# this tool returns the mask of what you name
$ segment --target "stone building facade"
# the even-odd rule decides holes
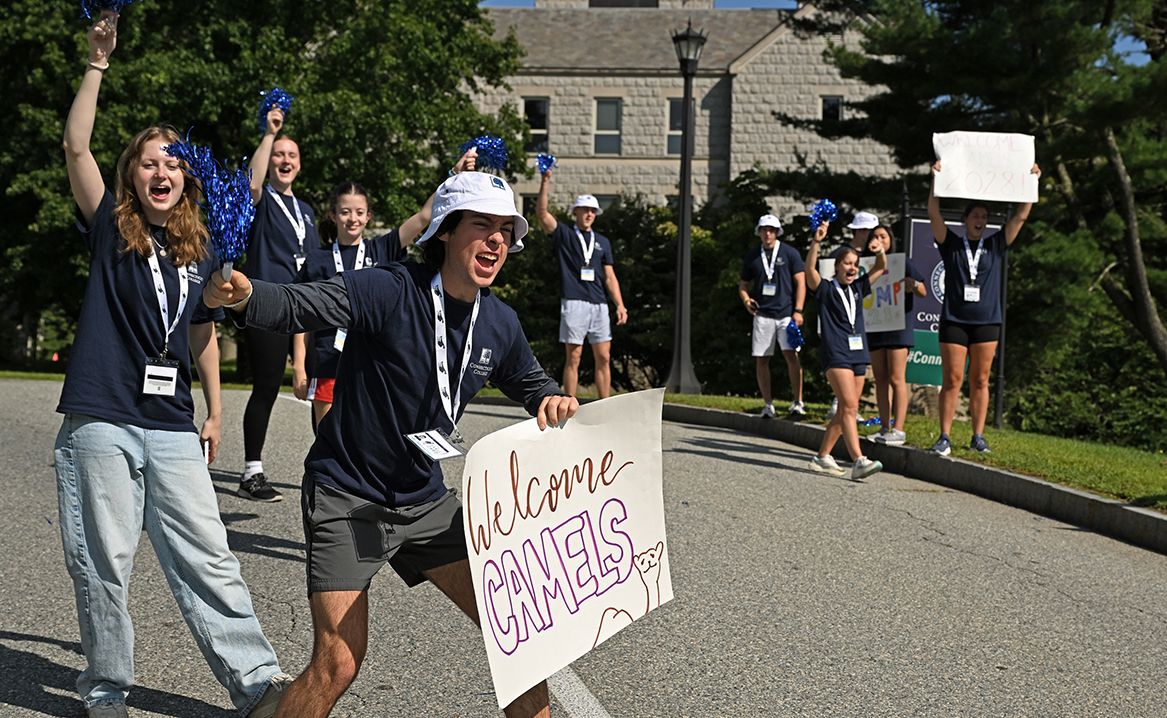
[[[813,162],[820,158],[836,171],[854,170],[870,175],[896,172],[889,150],[871,141],[826,140],[811,132],[783,126],[771,115],[775,109],[806,118],[823,118],[823,113],[846,112],[845,103],[862,98],[869,88],[844,78],[822,58],[828,42],[823,37],[799,38],[789,25],[790,16],[818,12],[808,1],[795,10],[713,9],[711,0],[660,0],[656,8],[588,7],[588,0],[536,0],[535,8],[491,8],[488,13],[500,36],[512,28],[527,53],[521,71],[508,81],[512,90],[493,90],[475,98],[481,109],[493,112],[507,102],[516,105],[557,160],[551,205],[564,208],[580,193],[595,194],[605,203],[622,194],[642,194],[654,205],[676,200],[681,149],[679,126],[683,81],[670,35],[689,24],[709,34],[693,86],[696,110],[692,192],[697,206],[717,198],[720,186],[756,164],[768,169],[793,168],[800,153]],[[785,218],[805,211],[805,206],[773,197],[771,210]],[[528,202],[538,190],[539,178],[518,181],[515,188]],[[858,32],[832,39],[858,48]]]

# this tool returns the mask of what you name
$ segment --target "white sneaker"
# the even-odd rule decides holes
[[[773,404],[766,404],[761,412],[761,418],[766,419],[771,419],[776,418],[776,413],[772,405]]]
[[[879,472],[883,468],[881,462],[877,461],[873,461],[862,455],[853,465],[850,477],[852,481],[860,481],[864,478]]]
[[[805,416],[806,413],[804,403],[801,401],[795,401],[790,406],[788,410],[788,415],[794,415]]]
[[[817,472],[837,476],[842,476],[846,474],[845,470],[839,466],[831,455],[821,457],[816,455],[810,462],[810,468]]]
[[[838,410],[838,397],[832,399],[832,402],[827,412],[826,416],[827,420],[832,419],[836,414]]]
[[[893,428],[883,430],[869,438],[876,443],[892,446],[898,446],[903,445],[906,441],[906,433]]]

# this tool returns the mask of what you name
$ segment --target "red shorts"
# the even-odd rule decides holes
[[[335,380],[331,378],[325,379],[320,379],[312,378],[310,382],[308,390],[308,399],[331,404],[333,401],[333,392]]]

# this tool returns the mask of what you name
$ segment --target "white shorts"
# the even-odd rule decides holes
[[[582,300],[568,299],[561,299],[560,342],[567,344],[583,345],[585,337],[592,345],[611,341],[611,334],[608,304],[598,304]]]
[[[753,319],[752,350],[752,355],[756,357],[771,356],[775,353],[775,344],[783,351],[794,351],[795,349],[788,341],[786,329],[793,317],[778,319],[755,315]]]

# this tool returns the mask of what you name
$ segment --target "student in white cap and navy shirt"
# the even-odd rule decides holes
[[[769,363],[776,346],[780,348],[788,369],[793,398],[788,414],[805,415],[802,397],[802,372],[797,350],[787,339],[787,328],[792,320],[801,328],[803,321],[802,309],[805,297],[805,281],[804,262],[795,249],[779,241],[783,231],[777,216],[766,214],[758,220],[754,233],[761,239],[761,247],[750,251],[743,259],[739,294],[747,310],[753,317],[752,354],[756,359],[757,380],[765,405],[760,416],[774,419],[776,415],[772,401],[770,369]]]
[[[430,225],[419,241],[426,263],[405,262],[340,274],[323,282],[287,285],[252,282],[236,271],[229,283],[210,281],[203,295],[208,307],[228,306],[240,314],[247,325],[285,334],[339,327],[347,328],[345,351],[340,355],[332,409],[320,422],[318,435],[305,461],[303,501],[309,597],[315,633],[314,652],[308,668],[285,692],[280,715],[326,716],[357,674],[368,642],[368,591],[373,577],[387,562],[410,587],[430,580],[472,619],[478,621],[459,498],[445,487],[439,460],[460,454],[457,423],[469,400],[489,381],[536,416],[541,429],[561,423],[576,413],[578,401],[563,394],[534,358],[515,312],[489,291],[509,253],[520,251],[529,225],[515,207],[513,192],[504,179],[479,172],[464,172],[447,179],[434,195]],[[506,716],[547,716],[549,711],[546,683],[540,683],[506,707]]]
[[[560,342],[566,345],[566,360],[563,379],[563,389],[574,397],[578,388],[578,374],[584,339],[591,343],[595,361],[595,378],[599,399],[610,396],[611,379],[610,358],[611,330],[605,289],[616,306],[617,325],[623,325],[627,320],[628,314],[623,302],[619,284],[613,268],[613,256],[609,240],[592,229],[595,218],[603,212],[593,195],[580,195],[570,209],[576,220],[573,227],[560,222],[548,210],[551,170],[543,172],[535,211],[541,226],[551,237],[558,255],[561,280],[561,305]]]

